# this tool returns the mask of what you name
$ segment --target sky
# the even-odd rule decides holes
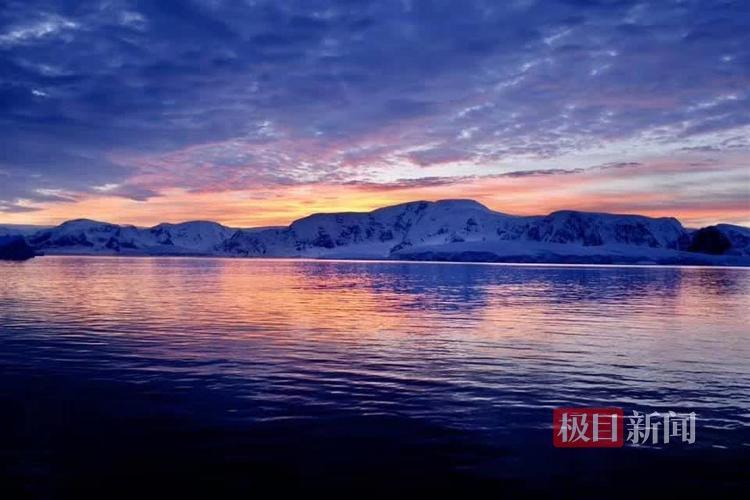
[[[750,1],[511,0],[247,1],[202,0],[4,1],[0,14],[0,223],[52,224],[81,217],[139,225],[200,219],[241,227],[285,224],[313,212],[360,211],[412,200],[472,197],[493,209],[510,214],[540,214],[566,209],[678,217],[688,227],[723,222],[750,225]]]

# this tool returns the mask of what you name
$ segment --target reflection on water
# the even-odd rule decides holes
[[[551,408],[564,405],[621,406],[627,409],[693,411],[699,414],[699,447],[719,449],[750,447],[747,430],[750,419],[750,337],[747,326],[750,303],[750,272],[741,269],[576,267],[217,259],[44,257],[23,263],[0,263],[0,360],[5,381],[33,372],[132,387],[135,401],[129,411],[138,414],[155,399],[184,395],[169,411],[249,426],[292,419],[296,422],[330,418],[367,419],[399,419],[506,447],[506,453],[522,453],[511,436],[517,431],[549,453]]]

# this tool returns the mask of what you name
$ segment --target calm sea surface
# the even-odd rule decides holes
[[[367,487],[429,489],[491,487],[500,492],[579,492],[605,487],[638,491],[740,492],[747,487],[750,445],[750,269],[623,267],[581,267],[170,258],[43,257],[22,263],[0,263],[0,493],[35,496],[129,492],[233,492],[271,486],[280,489]],[[698,414],[696,443],[607,450],[561,450],[552,448],[552,409],[561,406],[619,406],[630,410],[692,412]]]

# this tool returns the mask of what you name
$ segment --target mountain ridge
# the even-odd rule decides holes
[[[669,264],[750,265],[750,228],[729,224],[720,224],[697,229],[686,228],[674,217],[650,217],[639,215],[559,210],[546,215],[516,216],[495,211],[472,199],[449,199],[434,201],[414,201],[363,212],[315,213],[296,220],[287,226],[256,228],[234,228],[210,221],[200,220],[177,223],[162,223],[149,227],[113,224],[89,219],[77,219],[22,235],[36,252],[47,254],[124,255],[186,255],[252,257],[367,258],[380,259],[517,262],[640,263]]]

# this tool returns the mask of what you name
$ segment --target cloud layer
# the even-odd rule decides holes
[[[594,209],[693,211],[721,200],[726,220],[748,221],[750,153],[750,5],[742,1],[633,2],[629,1],[372,1],[225,2],[209,1],[10,2],[0,15],[0,122],[3,150],[0,160],[0,211],[14,221],[77,214],[97,199],[105,206],[128,203],[138,220],[158,217],[156,200],[178,192],[223,201],[222,193],[241,193],[250,199],[288,196],[313,185],[313,197],[333,193],[379,193],[372,203],[440,187],[461,197],[501,182],[522,178],[529,211],[542,186],[568,184],[566,201]],[[202,217],[201,206],[185,204],[185,217]],[[331,210],[348,208],[346,198],[336,194]],[[486,193],[495,209],[506,210],[502,200]]]

